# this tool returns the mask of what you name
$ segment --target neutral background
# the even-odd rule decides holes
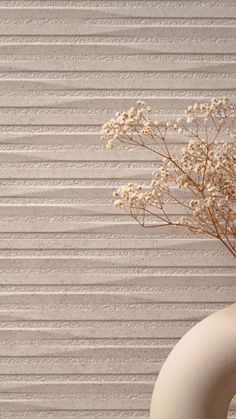
[[[134,104],[139,97],[155,107],[160,115],[179,115],[187,105],[195,101],[223,95],[233,98],[235,91],[235,35],[236,1],[160,1],[0,0],[0,266],[0,418],[109,419],[148,419],[151,392],[160,367],[174,344],[195,323],[211,312],[236,300],[235,262],[213,241],[194,238],[176,230],[142,230],[112,205],[112,190],[132,178],[146,183],[155,165],[151,155],[137,151],[117,150],[109,153],[99,138],[100,126],[115,112]]]

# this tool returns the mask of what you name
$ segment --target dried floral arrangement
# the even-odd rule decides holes
[[[116,207],[123,208],[143,227],[152,227],[169,226],[182,227],[195,234],[208,235],[221,241],[231,254],[236,257],[236,230],[235,215],[236,193],[236,132],[235,128],[236,104],[226,98],[213,99],[208,103],[196,103],[187,108],[184,118],[178,118],[172,121],[158,121],[152,115],[152,109],[140,100],[137,105],[126,112],[119,113],[102,127],[101,138],[106,141],[108,150],[119,144],[126,144],[145,149],[155,153],[159,166],[152,174],[152,179],[149,188],[143,188],[139,183],[129,183],[118,188],[114,193]],[[179,153],[174,153],[170,144],[175,136],[182,136],[183,142],[187,142]],[[180,217],[169,214],[168,207],[171,204],[177,205],[178,209],[174,214],[184,214]],[[150,218],[155,221],[149,222]]]

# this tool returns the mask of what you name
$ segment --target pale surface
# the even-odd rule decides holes
[[[1,283],[0,306],[0,419],[38,418],[67,419],[145,419],[149,417],[150,400],[158,371],[177,340],[198,321],[216,309],[236,300],[235,263],[221,247],[211,241],[191,238],[175,230],[143,231],[113,207],[111,194],[114,188],[131,178],[141,181],[148,178],[154,167],[153,156],[142,152],[107,151],[97,136],[101,126],[115,111],[130,106],[140,96],[164,114],[181,114],[184,108],[194,101],[222,95],[235,97],[235,1],[154,1],[10,0],[0,0],[0,170],[0,275]],[[176,149],[183,146],[173,139]]]
[[[236,393],[236,304],[225,309],[221,310],[205,319],[188,332],[178,343],[165,362],[162,368],[155,386],[152,398],[151,407],[151,419],[227,419],[230,402]]]

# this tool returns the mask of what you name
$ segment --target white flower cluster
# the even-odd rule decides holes
[[[153,215],[161,225],[183,226],[195,234],[207,234],[220,240],[235,257],[236,255],[236,227],[235,223],[236,197],[236,132],[234,124],[236,117],[236,105],[226,98],[213,99],[208,103],[197,103],[187,108],[185,117],[179,118],[172,121],[158,121],[149,117],[150,107],[146,106],[144,102],[139,101],[137,107],[118,114],[103,126],[101,136],[106,141],[109,149],[120,143],[131,144],[154,152],[158,159],[162,161],[161,165],[153,174],[149,189],[144,191],[141,185],[134,183],[122,186],[114,193],[116,207],[128,209],[129,213],[142,225],[146,227],[144,215]],[[179,156],[173,153],[168,140],[168,133],[176,135],[188,136],[189,140]],[[168,207],[170,203],[176,204],[185,215],[177,219],[168,214]]]
[[[115,206],[121,208],[127,206],[133,210],[139,210],[140,208],[144,209],[151,205],[158,205],[163,195],[163,191],[162,187],[155,187],[150,191],[143,191],[142,186],[136,183],[129,183],[126,185],[122,186],[116,190],[113,194],[114,197],[120,199],[116,199],[114,203]]]
[[[137,101],[137,107],[131,107],[128,111],[119,113],[116,114],[116,118],[113,118],[109,121],[103,125],[101,132],[101,139],[107,141],[107,149],[111,149],[119,143],[125,143],[134,142],[138,145],[142,144],[141,136],[152,138],[156,135],[158,135],[158,129],[164,128],[167,129],[170,123],[171,122],[163,123],[157,120],[152,121],[149,117],[149,114],[152,110],[150,106],[146,106],[145,102],[141,101]]]
[[[115,118],[113,118],[108,122],[103,125],[101,133],[101,139],[108,140],[107,144],[107,148],[110,149],[114,148],[115,141],[124,135],[129,133],[135,125],[140,123],[147,112],[147,108],[140,106],[145,104],[143,102],[139,102],[139,108],[133,108],[135,107],[130,108],[127,112],[117,113]]]
[[[113,194],[114,197],[118,197],[121,199],[116,200],[114,203],[115,206],[120,208],[124,206],[124,204],[128,204],[129,206],[133,206],[137,201],[139,204],[143,197],[143,194],[140,192],[142,188],[139,184],[135,183],[129,183],[129,184],[122,186],[116,190]]]
[[[132,107],[127,111],[123,112],[119,112],[109,121],[103,125],[101,132],[101,139],[107,141],[107,149],[112,149],[116,145],[120,143],[132,143],[138,145],[142,145],[143,141],[142,137],[152,139],[158,138],[159,139],[164,140],[168,130],[176,131],[181,134],[191,133],[189,125],[201,125],[201,121],[205,125],[211,121],[215,126],[223,125],[226,120],[230,115],[235,113],[235,105],[226,98],[220,99],[212,99],[210,103],[198,103],[188,106],[185,112],[187,116],[171,121],[152,120],[149,115],[152,110],[151,106],[146,106],[145,102],[139,100],[136,107]]]
[[[229,99],[225,97],[221,99],[213,98],[210,103],[199,103],[201,104],[196,103],[193,105],[188,106],[186,111],[187,117],[187,123],[191,123],[197,120],[196,118],[202,117],[204,121],[204,124],[207,124],[210,118],[214,118],[218,119],[223,124],[226,114],[230,109],[235,110],[235,105],[229,101]]]

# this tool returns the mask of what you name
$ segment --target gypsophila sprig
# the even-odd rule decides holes
[[[206,103],[196,103],[188,107],[183,117],[166,121],[154,119],[152,109],[142,101],[137,101],[137,106],[118,114],[103,126],[101,133],[101,138],[106,141],[108,150],[120,144],[126,144],[142,148],[155,154],[159,166],[152,174],[152,179],[149,188],[145,188],[136,183],[130,183],[119,188],[114,193],[116,207],[125,209],[142,227],[152,227],[169,226],[182,227],[195,234],[209,235],[221,241],[231,254],[236,257],[236,227],[235,218],[236,196],[236,132],[235,128],[236,110],[236,105],[227,98],[214,99]],[[178,139],[178,144],[186,143],[182,150],[174,153],[173,140]],[[181,214],[181,217],[173,216],[170,208],[175,208],[174,214]]]

